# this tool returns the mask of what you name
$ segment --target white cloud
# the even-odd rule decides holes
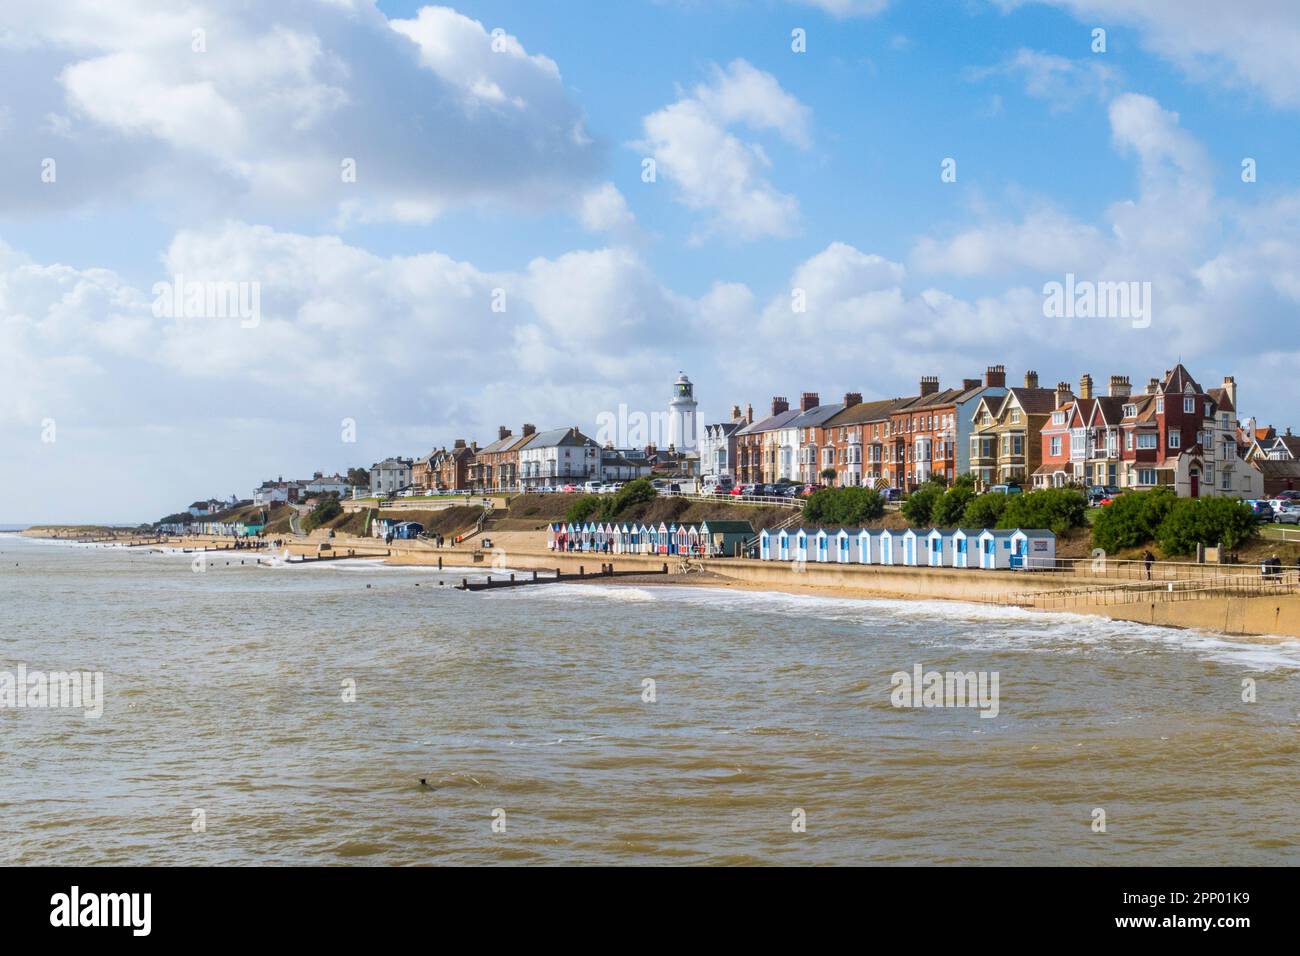
[[[645,139],[636,146],[647,151],[656,161],[658,173],[676,187],[678,200],[691,209],[713,213],[708,232],[743,239],[793,235],[799,227],[799,205],[795,198],[777,191],[765,177],[772,164],[759,143],[743,141],[727,129],[735,124],[754,131],[773,131],[790,144],[806,149],[810,143],[809,112],[771,76],[738,59],[724,70],[714,66],[711,79],[674,103],[644,118]]]
[[[579,220],[586,229],[595,232],[609,232],[626,235],[631,233],[635,226],[635,218],[631,212],[622,193],[612,183],[608,182],[582,195],[579,202],[578,213]]]
[[[889,4],[889,0],[795,0],[803,5],[816,7],[838,18],[863,17],[873,17],[884,11]]]
[[[1021,47],[1017,52],[997,66],[970,70],[968,74],[972,79],[979,80],[995,75],[1017,76],[1023,80],[1025,91],[1028,95],[1048,102],[1054,112],[1070,110],[1083,98],[1108,98],[1114,91],[1117,77],[1113,68],[1097,59],[1072,59]]]

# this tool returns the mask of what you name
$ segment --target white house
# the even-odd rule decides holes
[[[525,489],[584,482],[600,478],[601,449],[594,441],[586,436],[575,426],[538,432],[519,450],[519,478]]]
[[[393,494],[411,485],[413,460],[409,458],[391,457],[372,465],[370,469],[370,489],[372,495],[380,496]]]

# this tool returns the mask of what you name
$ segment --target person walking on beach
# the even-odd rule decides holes
[[[1143,561],[1145,569],[1145,576],[1148,581],[1152,579],[1152,570],[1155,560],[1154,554],[1148,549],[1143,556]]]

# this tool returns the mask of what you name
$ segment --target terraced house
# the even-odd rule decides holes
[[[892,412],[901,404],[911,399],[891,399],[863,402],[860,393],[849,393],[844,396],[843,409],[821,425],[811,429],[811,443],[821,457],[821,472],[828,458],[836,473],[835,484],[843,486],[889,487],[884,474],[882,429],[888,431]]]
[[[778,431],[802,412],[798,409],[791,409],[787,398],[773,397],[770,415],[762,420],[749,422],[736,431],[737,478],[740,483],[768,483],[777,481],[778,463]],[[747,417],[752,418],[752,409],[747,409]]]
[[[537,430],[533,424],[524,424],[520,435],[514,435],[506,426],[499,426],[498,439],[478,451],[470,471],[470,482],[473,487],[493,491],[511,491],[520,487],[519,466],[519,449],[530,440]]]
[[[1041,464],[1041,431],[1056,409],[1057,391],[1039,387],[1037,371],[1028,371],[1025,376],[1025,386],[1009,388],[1004,396],[985,395],[980,398],[971,416],[973,431],[970,438],[970,473],[975,476],[978,487],[986,489],[992,485],[1010,483],[1026,484]]]

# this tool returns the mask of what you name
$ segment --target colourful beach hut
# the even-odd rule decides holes
[[[655,543],[656,547],[656,553],[661,554],[669,554],[671,546],[671,531],[675,530],[675,526],[671,529],[666,523],[661,522],[657,530]]]
[[[901,536],[902,550],[902,564],[909,566],[917,566],[919,562],[919,555],[922,546],[920,542],[924,541],[926,532],[908,527]]]
[[[821,564],[830,560],[830,536],[825,529],[819,529],[813,537],[815,549],[815,560]]]
[[[776,536],[777,559],[783,561],[787,561],[791,560],[791,535],[787,529],[781,529]]]
[[[932,529],[926,537],[928,565],[932,567],[951,567],[953,555],[953,529]]]
[[[809,555],[809,544],[811,536],[816,532],[810,534],[809,529],[799,527],[793,536],[794,540],[793,545],[793,560],[807,562]]]
[[[759,535],[759,554],[760,560],[772,560],[772,548],[771,535],[768,529],[763,529]]]
[[[981,529],[964,529],[958,528],[953,533],[953,547],[952,566],[956,568],[978,567],[978,544],[977,540]]]
[[[872,535],[869,529],[861,528],[856,536],[857,548],[857,563],[864,564],[872,564]]]
[[[1010,567],[1014,569],[1041,570],[1055,569],[1055,550],[1056,536],[1052,531],[1045,529],[1017,529],[1010,535],[1011,545]]]
[[[1013,532],[1009,530],[984,529],[978,537],[979,565],[981,569],[1009,569],[1012,548],[1011,537]]]
[[[888,528],[881,530],[878,536],[878,555],[879,563],[883,565],[891,565],[895,564],[894,547],[896,535]]]

